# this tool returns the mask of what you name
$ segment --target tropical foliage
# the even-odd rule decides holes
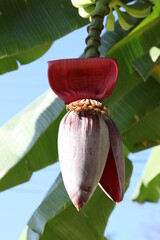
[[[126,189],[128,186],[132,171],[132,165],[128,157],[129,152],[135,152],[155,146],[160,144],[160,74],[159,51],[154,49],[159,49],[160,43],[160,2],[155,0],[152,12],[143,20],[134,20],[134,25],[125,32],[116,21],[114,32],[104,32],[100,49],[101,56],[116,58],[119,66],[119,79],[115,89],[110,98],[103,102],[109,106],[112,118],[120,130],[123,140],[126,158]],[[65,112],[64,103],[49,90],[41,96],[6,124],[0,130],[0,191],[7,189],[24,182],[28,181],[34,172],[58,161],[57,144],[57,136],[59,123]],[[19,68],[17,62],[21,64],[29,63],[40,57],[48,50],[55,40],[87,24],[88,20],[82,19],[69,1],[65,0],[26,1],[14,0],[1,0],[0,5],[0,74]],[[78,214],[71,204],[63,185],[61,175],[59,175],[46,196],[29,221],[24,232],[20,238],[24,240],[61,239],[104,239],[104,231],[109,217],[115,206],[98,186],[90,202]],[[149,161],[137,191],[133,198],[138,202],[150,201],[157,202],[160,197],[160,171],[158,167],[159,147],[156,147]]]

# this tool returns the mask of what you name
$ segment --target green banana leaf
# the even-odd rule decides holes
[[[160,130],[159,123],[160,113],[159,109],[160,105],[160,85],[154,75],[152,75],[155,65],[153,64],[151,69],[150,58],[142,68],[148,66],[150,73],[148,76],[148,80],[145,84],[140,75],[137,73],[132,65],[138,58],[144,55],[146,51],[148,52],[153,45],[160,41],[160,32],[157,33],[158,27],[160,23],[160,2],[155,7],[151,15],[143,21],[132,31],[125,37],[123,32],[119,30],[113,34],[113,38],[114,46],[110,49],[106,39],[111,39],[111,33],[107,33],[104,35],[103,50],[105,47],[105,42],[108,51],[107,56],[114,57],[117,59],[120,71],[118,82],[113,93],[109,99],[106,99],[104,103],[110,107],[111,116],[118,126],[121,132],[124,142],[129,150],[133,152],[139,151],[151,147],[160,143]],[[160,73],[160,66],[156,64],[156,69],[157,73]],[[124,36],[120,41],[117,32]],[[150,34],[152,35],[152,39],[150,39]],[[114,42],[117,38],[117,43]],[[147,41],[144,40],[145,37]]]
[[[25,64],[33,61],[43,55],[50,47],[55,40],[62,37],[70,32],[87,24],[88,22],[87,20],[83,19],[77,14],[77,10],[72,6],[71,1],[65,0],[33,0],[29,1],[13,0],[1,0],[0,3],[0,74],[17,69],[18,67],[18,62],[21,64]]]
[[[20,239],[23,240],[28,239],[37,240],[48,239],[46,240],[54,239],[63,239],[68,240],[75,239],[79,240],[84,239],[84,240],[91,239],[100,240],[104,239],[103,236],[106,225],[107,220],[110,214],[114,207],[114,203],[107,197],[105,195],[102,190],[98,187],[94,195],[86,206],[85,206],[79,213],[71,203],[65,190],[61,176],[59,176],[49,191],[49,193],[35,212],[31,218],[25,231]],[[34,237],[35,232],[38,236]],[[30,235],[28,238],[28,233]],[[33,233],[33,235],[30,234]]]
[[[47,92],[25,109],[21,112],[9,122],[0,129],[0,186],[1,191],[5,189],[27,181],[29,180],[33,172],[57,161],[57,137],[59,122],[63,115],[64,103],[50,90]]]
[[[57,144],[56,142],[59,122],[64,113],[63,110],[64,106],[60,105],[56,111],[56,118],[53,118],[50,114],[54,114],[55,109],[54,105],[58,100],[51,99],[48,107],[49,111],[45,111],[44,105],[46,99],[42,97],[38,100],[38,105],[35,103],[21,113],[8,123],[1,129],[0,140],[1,145],[0,152],[1,159],[0,164],[0,191],[29,180],[33,172],[57,161]],[[158,120],[159,116],[156,111],[159,105],[159,84],[151,80],[145,84],[138,74],[134,80],[139,82],[135,84],[135,89],[133,86],[127,90],[124,81],[124,74],[126,73],[127,81],[125,78],[125,83],[136,74],[133,68],[124,61],[123,68],[125,69],[125,73],[121,71],[118,82],[114,92],[117,94],[116,99],[113,100],[112,96],[104,102],[111,108],[111,116],[118,126],[123,135],[123,139],[130,151],[138,151],[147,147],[153,146],[159,143],[159,133],[154,129],[155,125],[159,130]],[[137,60],[137,50],[133,47],[135,43],[135,39],[139,39],[136,34],[135,36],[130,32],[128,37],[123,35],[121,41],[119,36],[115,45],[116,38],[114,34],[109,33],[109,35],[105,34],[104,37],[109,37],[110,47],[109,53],[117,56],[119,62],[123,62],[125,54],[121,49],[121,46],[130,46],[132,49],[132,54],[127,56],[128,61],[132,62],[134,53]],[[23,145],[18,145],[14,139],[15,134],[18,130],[19,126],[22,135],[26,136],[23,141]],[[156,34],[158,27],[154,28],[155,24],[155,17],[157,20],[157,8],[160,14],[160,5],[157,5],[154,12],[152,14],[152,25],[154,30],[151,32]],[[143,34],[148,33],[148,25],[147,25],[142,35],[142,30],[139,26],[135,27],[141,30],[138,35],[142,38]],[[29,128],[26,128],[28,121],[33,114],[32,121]],[[147,129],[142,127],[145,119],[146,122]],[[155,121],[151,123],[153,112]],[[37,105],[41,114],[35,110]],[[41,122],[42,116],[45,116],[42,124]],[[21,116],[23,116],[23,121],[21,121]],[[120,34],[117,30],[117,36]],[[145,46],[145,40],[143,36],[144,44]],[[126,51],[126,55],[130,51]],[[124,87],[126,91],[122,91]],[[31,113],[28,118],[29,111]],[[39,128],[34,127],[39,125]],[[136,28],[134,32],[137,33]],[[47,143],[49,142],[53,145]]]
[[[107,52],[111,49],[114,44],[116,44],[130,33],[133,29],[130,29],[126,31],[119,27],[119,24],[117,20],[115,23],[115,30],[113,32],[109,32],[109,31],[104,33],[102,36],[101,42],[100,51],[102,57],[105,57],[106,53]],[[135,19],[134,26],[135,27],[142,21],[138,19]]]
[[[62,179],[60,175],[55,182],[44,199],[31,218],[28,223],[20,239],[23,240],[45,240],[45,239],[49,240],[53,239],[57,240],[61,239],[70,240],[75,239],[79,240],[83,239],[84,240],[92,239],[99,240],[104,240],[104,231],[110,215],[113,210],[115,205],[103,192],[100,187],[98,187],[89,202],[78,213],[75,208],[71,203],[64,187]],[[127,189],[132,171],[132,164],[126,156],[126,189]]]
[[[116,102],[110,106],[111,116],[118,126],[120,130],[125,144],[130,151],[135,152],[160,144],[160,127],[159,123],[160,115],[160,84],[155,81],[151,76],[146,83],[142,82],[126,94],[120,99]]]
[[[159,64],[160,60],[160,57],[159,59],[160,54],[160,53],[159,53],[159,57],[158,55],[154,56],[154,57],[158,59],[155,61],[153,61],[151,56],[150,53],[151,49],[155,48],[156,46],[157,50],[159,46],[160,48],[160,41],[158,45],[151,48],[148,53],[145,54],[139,58],[135,60],[132,64],[134,68],[140,75],[144,81],[146,81],[152,73],[154,67],[155,67]],[[159,52],[160,52],[160,51],[159,49]]]
[[[116,59],[118,63],[119,69],[119,80],[109,100],[109,103],[116,101],[124,94],[133,88],[143,80],[139,77],[137,73],[133,67],[132,64],[135,60],[144,55],[152,47],[160,42],[160,33],[159,29],[160,23],[160,2],[157,1],[152,13],[145,19],[125,37],[120,40],[116,33],[123,35],[123,30],[115,31],[114,33],[108,32],[103,36],[105,40],[103,40],[103,49],[107,49],[105,57],[112,57]],[[109,46],[112,41],[114,44]],[[118,40],[116,43],[116,39]]]
[[[152,202],[158,202],[160,198],[160,163],[159,165],[160,157],[160,146],[158,146],[153,148],[151,155],[144,170],[144,171],[138,186],[132,198],[132,200],[136,201],[140,203],[147,202],[145,201]]]

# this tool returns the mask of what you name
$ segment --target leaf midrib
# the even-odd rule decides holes
[[[49,42],[45,42],[44,44],[35,45],[35,46],[28,49],[22,50],[16,52],[11,54],[7,54],[7,53],[4,55],[0,56],[0,60],[6,59],[11,57],[15,57],[15,58],[20,54],[28,53],[28,51],[31,51],[37,49],[41,47],[44,47],[50,44],[50,45],[53,44],[54,41],[47,41]]]

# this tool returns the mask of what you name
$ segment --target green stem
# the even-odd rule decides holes
[[[104,16],[108,14],[109,12],[109,10],[108,5],[110,1],[108,0],[98,0],[96,3],[95,11],[94,13],[91,17],[91,23],[89,27],[88,25],[87,32],[88,30],[88,35],[86,39],[86,43],[87,47],[85,49],[85,57],[87,58],[98,57],[100,56],[99,47],[101,44],[101,37],[100,37],[102,29],[103,29],[103,24]]]

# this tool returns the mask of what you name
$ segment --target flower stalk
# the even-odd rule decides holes
[[[100,56],[99,47],[101,44],[101,38],[100,36],[103,29],[103,24],[104,16],[108,14],[109,12],[108,3],[109,5],[109,0],[98,0],[96,3],[95,11],[94,12],[91,16],[91,23],[87,28],[88,35],[85,41],[87,46],[84,51],[86,59],[87,58],[99,57]]]

